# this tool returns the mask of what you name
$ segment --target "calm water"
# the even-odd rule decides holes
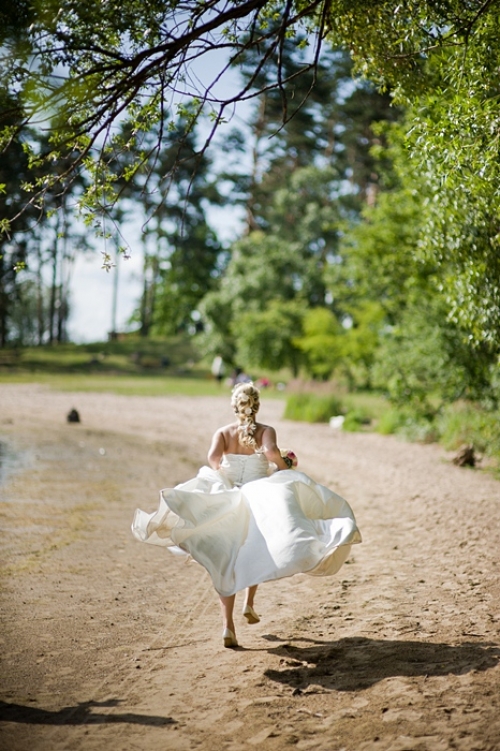
[[[16,449],[10,444],[3,440],[0,440],[0,486],[4,485],[10,476],[25,469],[30,464],[31,458],[31,452],[28,450],[22,450]]]

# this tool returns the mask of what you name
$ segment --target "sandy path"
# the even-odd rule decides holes
[[[321,579],[303,575],[261,586],[257,607],[263,618],[257,626],[238,625],[241,650],[224,650],[221,645],[218,604],[205,571],[162,550],[135,542],[128,531],[134,508],[155,509],[158,489],[189,478],[204,461],[208,438],[215,427],[231,418],[227,398],[144,398],[58,393],[38,386],[1,386],[0,391],[0,426],[4,460],[1,515],[3,565],[2,596],[0,748],[4,751],[156,751],[311,748],[320,751],[499,751],[500,747],[500,483],[485,472],[457,469],[438,447],[411,445],[375,435],[336,434],[328,428],[280,421],[282,403],[264,398],[261,417],[277,426],[281,445],[295,448],[302,469],[348,498],[355,511],[364,539],[337,577]],[[73,405],[82,413],[82,424],[68,425],[64,418]],[[5,453],[6,445],[16,452],[17,467]]]

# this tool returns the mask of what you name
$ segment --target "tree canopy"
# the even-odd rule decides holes
[[[256,229],[285,237],[281,196],[289,206],[295,197],[290,193],[304,168],[299,149],[311,147],[318,127],[317,111],[305,103],[313,91],[320,92],[327,73],[321,67],[321,48],[348,51],[355,75],[362,76],[407,112],[401,140],[400,173],[407,173],[395,190],[402,216],[414,180],[412,216],[419,216],[405,262],[433,266],[449,321],[472,343],[494,351],[500,340],[500,245],[499,136],[500,0],[285,0],[184,0],[22,0],[0,10],[0,89],[2,105],[1,142],[11,160],[22,150],[24,165],[17,183],[8,189],[20,197],[15,206],[7,199],[0,227],[12,237],[17,221],[33,208],[42,212],[46,200],[57,203],[57,195],[72,189],[78,176],[86,176],[76,197],[79,209],[90,217],[109,214],[126,189],[160,159],[169,135],[175,131],[179,145],[164,174],[154,181],[154,191],[164,196],[180,171],[188,195],[197,157],[201,160],[217,129],[231,119],[236,102],[266,96],[269,118],[261,135],[280,132],[298,117],[302,125],[268,149],[269,176],[253,182],[251,211]],[[295,256],[315,259],[320,250],[315,239],[334,247],[341,227],[308,231],[325,223],[319,213],[312,212],[310,227],[302,216],[300,229],[305,239]],[[362,173],[353,177],[364,201],[370,197],[372,167],[366,158]],[[195,124],[205,118],[205,134],[186,163],[182,141],[191,143]],[[302,295],[312,306],[327,300],[321,267],[314,296]],[[371,145],[371,113],[360,132],[357,144]],[[358,161],[342,166],[337,152],[335,165],[350,180]],[[214,247],[200,215],[201,248]],[[222,85],[234,70],[243,72],[238,84]],[[370,106],[360,86],[359,106]],[[345,108],[344,132],[352,127]],[[344,140],[345,156],[354,147]],[[295,203],[299,212],[302,195],[298,192]],[[402,233],[394,223],[392,237]],[[337,122],[329,132],[339,135]],[[320,168],[332,169],[329,160]],[[246,249],[257,247],[250,239]],[[172,290],[179,280],[170,279]],[[413,284],[412,274],[404,283]]]
[[[283,121],[287,120],[303,103],[292,101],[285,90],[286,81],[300,74],[300,70],[287,71],[282,64],[284,44],[308,45],[310,54],[301,67],[316,70],[322,43],[348,48],[359,71],[382,87],[391,87],[402,100],[436,85],[453,86],[461,71],[470,72],[468,83],[480,99],[494,96],[495,81],[478,82],[477,66],[494,76],[498,17],[498,0],[391,0],[373,4],[370,0],[326,0],[298,1],[254,0],[234,1],[110,0],[23,0],[1,10],[0,66],[2,87],[15,94],[23,115],[19,125],[6,124],[3,131],[4,146],[35,124],[49,131],[49,146],[41,152],[32,149],[32,158],[45,164],[44,175],[27,188],[27,200],[39,200],[50,183],[57,182],[63,190],[75,170],[85,167],[94,177],[82,203],[94,210],[109,201],[109,191],[104,191],[105,172],[116,156],[114,145],[117,124],[125,119],[133,123],[131,142],[160,122],[158,148],[163,130],[172,126],[172,107],[185,116],[188,124],[204,113],[212,119],[214,129],[229,116],[233,103],[258,95],[262,88],[275,88],[281,93]],[[250,76],[228,94],[220,85],[227,71],[248,59],[249,52],[254,56]],[[261,75],[269,59],[277,59],[273,80]],[[50,169],[60,155],[71,159],[62,171]],[[437,71],[430,63],[436,54],[448,67]]]

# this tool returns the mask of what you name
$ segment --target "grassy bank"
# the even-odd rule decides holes
[[[376,431],[386,435],[393,434],[411,442],[439,443],[448,450],[457,452],[467,446],[473,447],[476,461],[492,466],[498,471],[500,467],[500,414],[498,410],[487,409],[476,403],[460,402],[444,405],[433,418],[425,418],[408,408],[397,408],[381,395],[373,393],[362,393],[346,394],[330,385],[330,394],[323,383],[319,389],[309,386],[288,394],[284,418],[314,423],[331,422],[332,428],[345,431]]]
[[[77,345],[68,343],[62,345],[0,350],[0,383],[40,383],[63,391],[90,391],[107,392],[126,395],[156,396],[171,395],[204,396],[229,393],[229,385],[217,383],[211,375],[210,362],[204,361],[189,339],[184,337],[174,337],[158,340],[143,340],[137,337],[129,337],[124,340]],[[281,398],[282,392],[271,387],[268,391]]]
[[[83,344],[79,345],[70,343],[50,346],[19,348],[5,348],[0,351],[0,375],[20,373],[80,373],[121,374],[168,373],[182,375],[198,366],[201,357],[186,337],[173,337],[166,339],[142,339],[136,336],[114,341]]]

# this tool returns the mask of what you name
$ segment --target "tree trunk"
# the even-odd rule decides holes
[[[256,200],[255,193],[257,184],[259,164],[259,144],[265,129],[266,97],[264,93],[259,100],[259,109],[253,132],[254,140],[254,144],[252,150],[252,168],[248,199],[246,205],[246,233],[250,235],[250,232],[259,228],[255,218],[254,206]]]
[[[48,338],[49,344],[53,344],[55,340],[56,320],[57,290],[58,244],[58,232],[56,228],[53,248],[51,253],[52,267],[52,274],[50,292],[49,305]]]
[[[43,262],[40,244],[38,241],[36,250],[37,256],[36,287],[37,302],[36,306],[37,312],[37,342],[40,347],[43,343],[43,339],[45,331],[44,297],[42,271]]]
[[[0,347],[5,347],[7,342],[7,328],[8,306],[8,298],[6,293],[4,280],[5,276],[5,263],[4,256],[0,252]]]

